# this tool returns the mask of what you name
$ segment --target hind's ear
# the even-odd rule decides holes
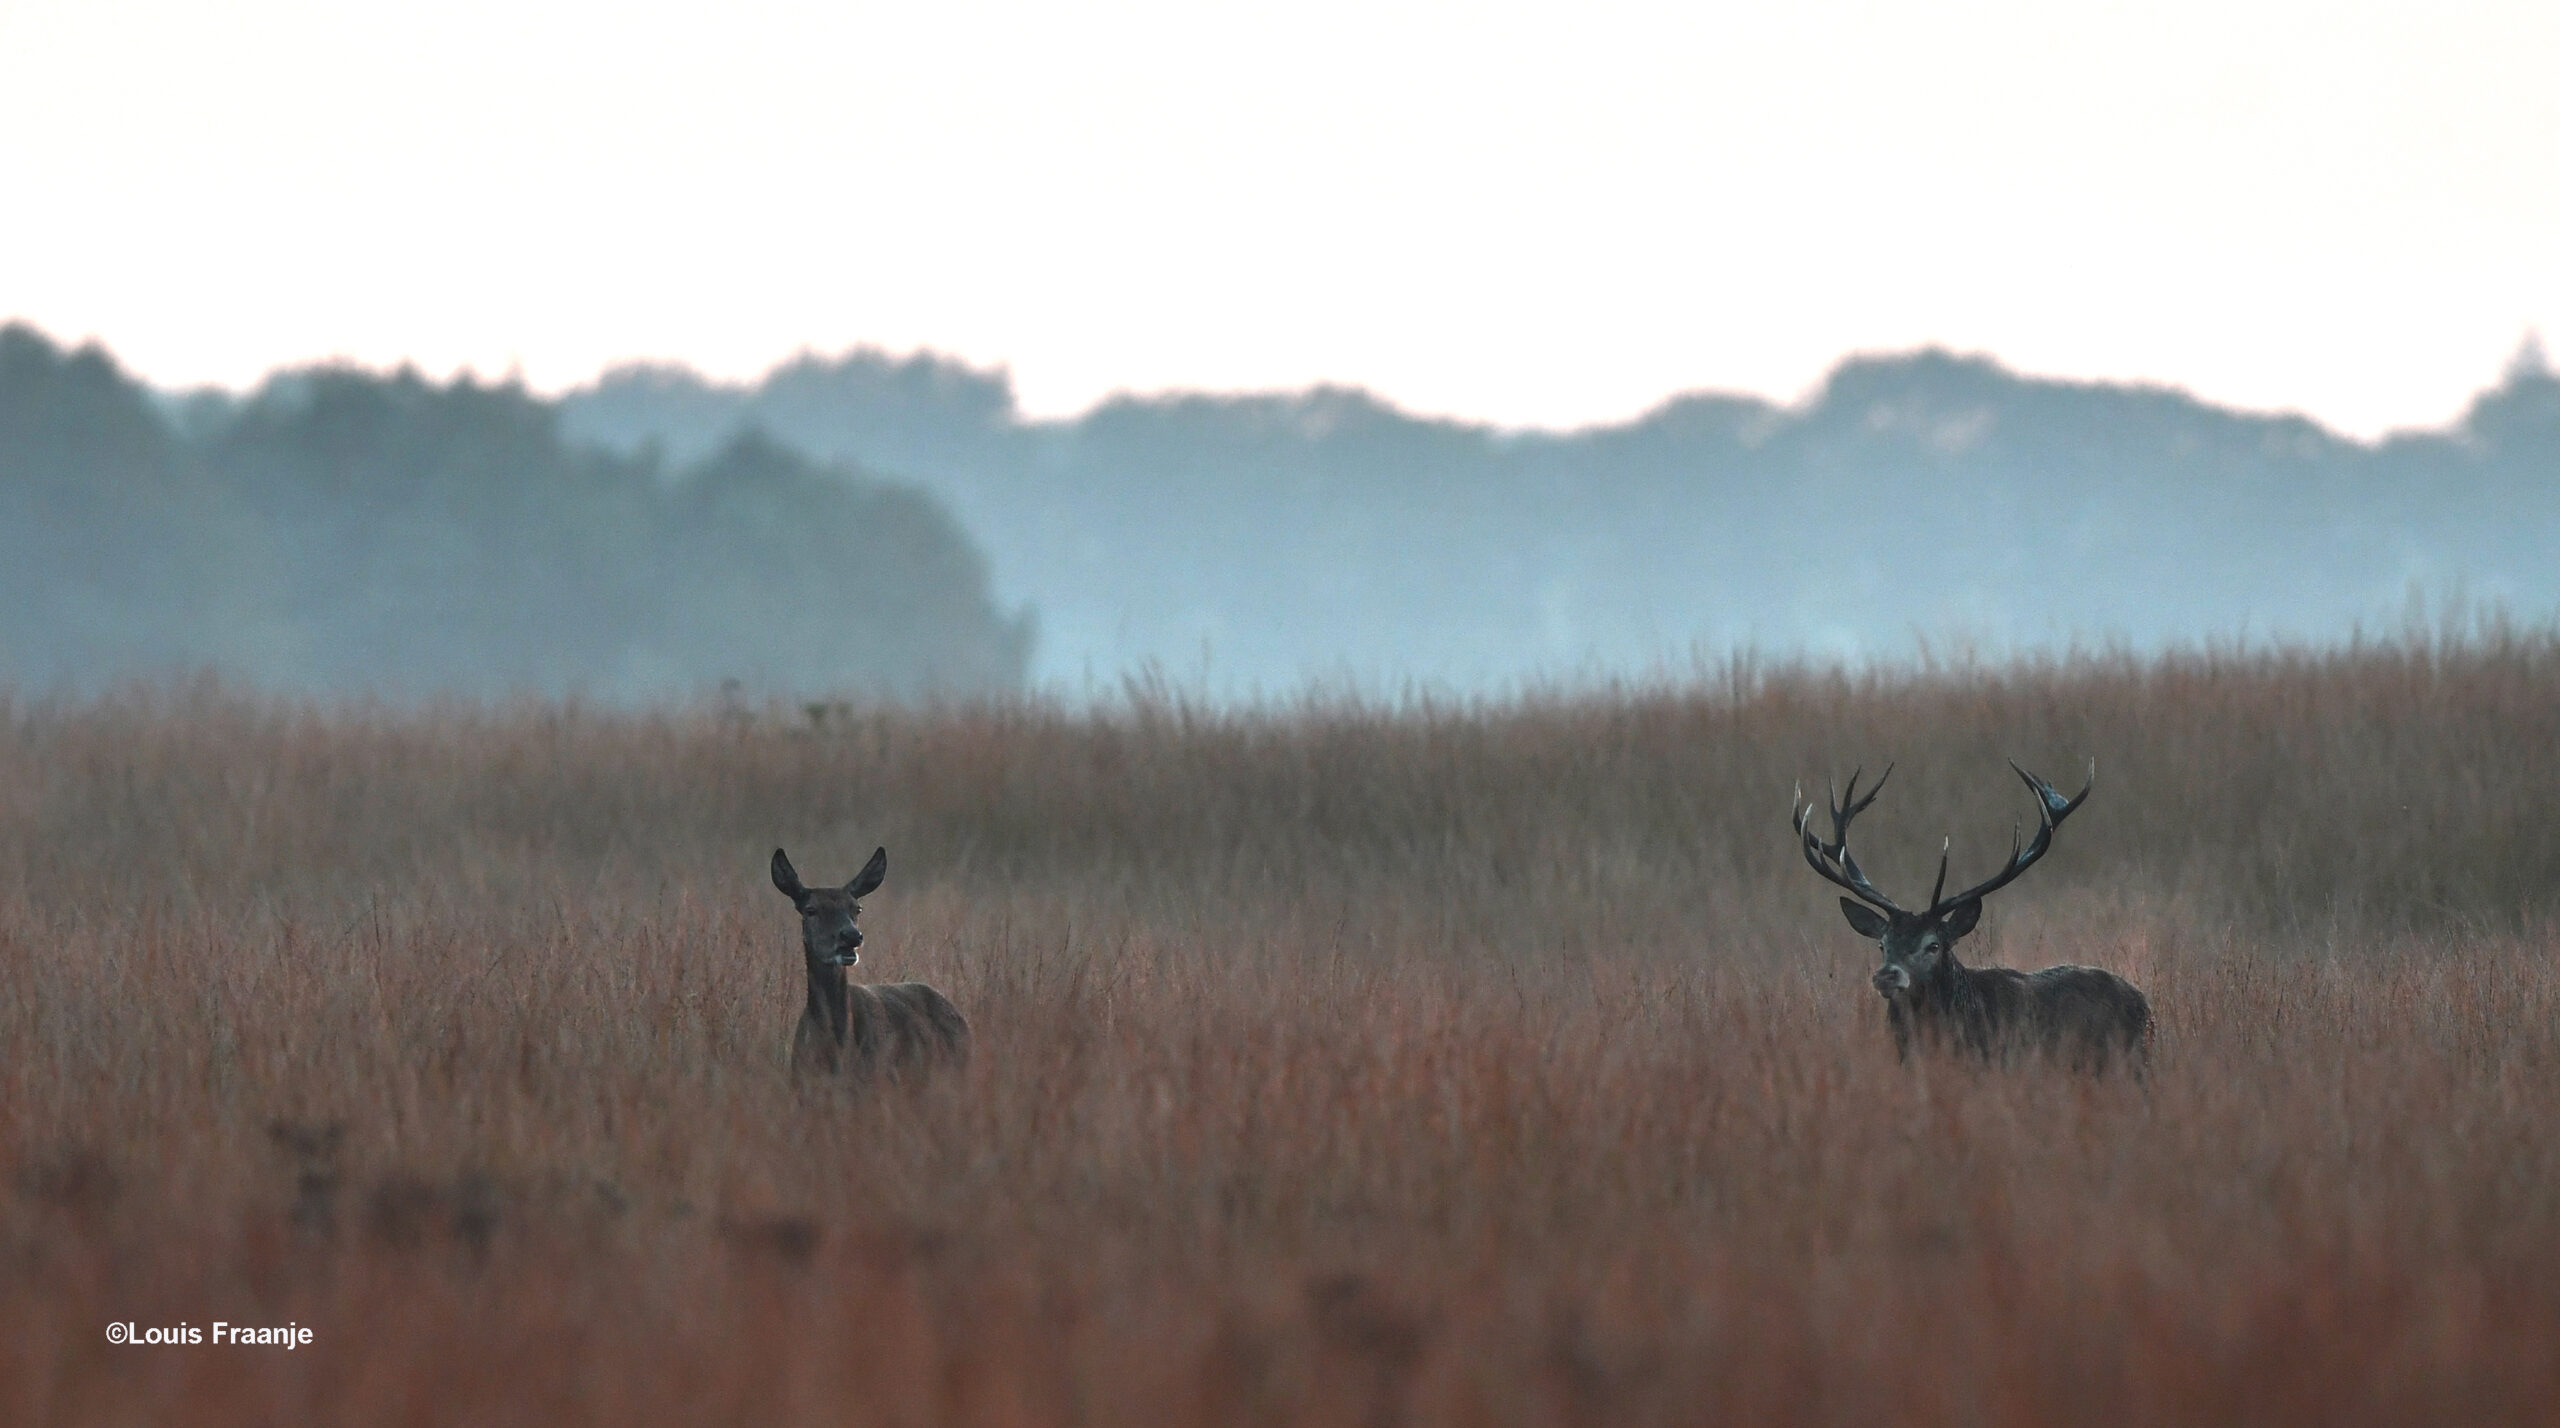
[[[776,888],[798,905],[805,900],[807,893],[792,864],[783,850],[777,847],[773,855],[771,866],[772,878]]]
[[[887,867],[886,847],[879,847],[857,875],[847,884],[845,890],[848,896],[858,899],[875,890],[884,880]]]
[[[1978,897],[1964,901],[1948,911],[1940,921],[1940,927],[1946,941],[1950,942],[1969,933],[1977,924],[1983,908],[1982,899]]]
[[[1889,921],[1883,914],[1852,898],[1842,897],[1839,902],[1848,922],[1860,936],[1873,940],[1881,940],[1889,927]]]

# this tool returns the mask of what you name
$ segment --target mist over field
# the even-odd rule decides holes
[[[672,462],[574,443],[560,435],[557,408],[515,386],[326,367],[279,374],[249,395],[153,393],[96,348],[67,351],[25,326],[0,327],[0,685],[84,695],[120,681],[211,671],[232,682],[285,693],[392,697],[585,694],[619,701],[704,695],[731,681],[762,694],[845,692],[892,698],[1000,693],[1020,687],[1031,636],[1028,615],[993,604],[983,555],[931,496],[836,460],[820,461],[748,433]]]
[[[1473,694],[1692,670],[1737,650],[1849,660],[2226,641],[2330,643],[2401,624],[2414,605],[2492,607],[2536,625],[2560,607],[2560,381],[2531,342],[2451,426],[2365,443],[2299,418],[2228,411],[2163,388],[2045,381],[1941,350],[1848,359],[1803,403],[1689,393],[1627,423],[1557,433],[1416,417],[1362,390],[1119,397],[1070,420],[1025,417],[1006,376],[925,354],[801,357],[750,385],[714,383],[680,366],[627,366],[555,399],[512,384],[321,366],[278,373],[251,393],[153,391],[95,347],[71,350],[23,324],[0,331],[0,681],[36,693],[211,670],[242,686],[310,695],[584,694],[623,702],[713,696],[894,698],[1115,690],[1136,669],[1220,699],[1293,695],[1310,684]]]
[[[1576,4],[697,4],[0,1],[0,1428],[2560,1428],[2560,366],[2560,4]]]
[[[1035,675],[1068,682],[1149,661],[1211,693],[1287,691],[1324,675],[1389,689],[1408,679],[1473,692],[1527,680],[1686,667],[1738,647],[1858,659],[1969,645],[1990,654],[2120,641],[2137,650],[2232,637],[2324,642],[2399,623],[2413,602],[2490,604],[2535,621],[2560,608],[2560,384],[2531,341],[2452,426],[2360,444],[2301,418],[2234,412],[2164,388],[2047,381],[1939,350],[1847,360],[1801,405],[1701,392],[1673,398],[1635,421],[1568,432],[1518,431],[1412,416],[1362,391],[1121,397],[1072,420],[1026,420],[1004,375],[923,356],[803,357],[750,386],[714,384],[678,367],[627,367],[564,399],[564,430],[618,448],[700,453],[741,429],[910,478],[946,501],[989,553],[998,591],[1039,611]]]
[[[1066,422],[1025,419],[1000,375],[870,353],[784,366],[752,389],[646,368],[552,399],[511,384],[314,366],[235,394],[152,391],[110,356],[0,329],[0,1154],[0,1420],[270,1422],[313,1416],[603,1423],[2356,1423],[2553,1421],[2560,1246],[2555,1146],[2560,606],[2560,383],[2532,348],[2449,429],[2369,444],[2156,391],[2040,382],[1939,352],[1848,362],[1802,407],[1690,396],[1626,426],[1530,434],[1416,419],[1360,393],[1122,399]],[[1917,893],[1950,834],[1960,886],[1994,867],[2024,806],[2008,758],[2098,792],[1963,949],[1977,967],[2100,966],[2141,986],[2156,1019],[2140,1079],[1892,1048],[1863,942],[1783,826],[1789,790],[1900,761],[1859,851],[1882,886]],[[793,1076],[811,971],[765,865],[777,843],[824,882],[890,848],[858,977],[933,982],[971,1021],[972,1059],[919,1089]],[[106,1341],[99,1325],[309,1325],[312,1344],[262,1361]],[[2414,587],[2508,613],[2435,633],[2401,622]],[[1913,634],[1981,640],[1993,659],[1911,663]]]

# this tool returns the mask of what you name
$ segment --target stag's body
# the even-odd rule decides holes
[[[1915,1043],[1956,1048],[1987,1059],[2004,1060],[2020,1054],[2041,1055],[2080,1069],[2103,1071],[2120,1055],[2139,1064],[2146,1052],[2152,1017],[2144,994],[2116,974],[2092,966],[2060,965],[2029,973],[2006,968],[1972,969],[1960,964],[1951,949],[1942,955],[1935,974],[1917,981],[1903,995],[1887,997],[1887,1019],[1898,1053],[1907,1060]]]
[[[1947,867],[1945,853],[1929,906],[1921,912],[1906,911],[1881,894],[1859,869],[1846,844],[1848,824],[1874,800],[1883,778],[1860,801],[1854,774],[1846,798],[1832,803],[1834,837],[1827,845],[1812,830],[1810,804],[1797,810],[1793,821],[1808,861],[1819,874],[1854,894],[1840,903],[1854,930],[1879,942],[1884,961],[1871,982],[1885,998],[1888,1024],[1899,1055],[1907,1060],[1916,1046],[1945,1046],[1997,1061],[2028,1053],[2088,1071],[2102,1071],[2123,1058],[2138,1072],[2146,1059],[2152,1024],[2147,998],[2128,981],[2104,969],[2067,965],[2027,973],[2005,968],[1967,969],[1955,955],[1955,944],[1978,923],[1983,899],[2020,875],[2046,852],[2060,823],[2087,798],[2089,789],[2067,800],[2043,781],[2017,769],[2039,802],[2040,830],[2031,846],[2014,848],[2006,868],[1991,880],[1952,898],[1943,897]]]
[[[793,900],[802,917],[808,995],[792,1040],[792,1063],[795,1075],[918,1081],[939,1069],[956,1069],[966,1064],[970,1035],[966,1019],[944,994],[923,982],[871,985],[851,982],[848,969],[859,961],[858,899],[877,887],[886,875],[885,849],[878,850],[860,874],[843,888],[803,888],[785,853],[777,848],[772,865],[775,885]]]

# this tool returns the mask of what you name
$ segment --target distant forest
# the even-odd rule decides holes
[[[1314,676],[1483,690],[1530,678],[1638,672],[1736,648],[1854,658],[1971,646],[1990,655],[2083,642],[2151,647],[2208,640],[2343,640],[2356,629],[2399,628],[2418,593],[2436,614],[2459,602],[2541,622],[2560,609],[2560,383],[2532,344],[2452,428],[2356,443],[2298,417],[2235,413],[2165,388],[2036,380],[1941,350],[1848,360],[1798,406],[1716,394],[1680,396],[1632,422],[1560,433],[1416,418],[1355,389],[1278,395],[1123,397],[1063,422],[1024,419],[1004,373],[870,351],[788,362],[754,385],[715,384],[679,367],[626,367],[564,400],[565,431],[602,445],[690,458],[745,430],[916,480],[948,502],[989,550],[1002,598],[1037,606],[1042,634],[1035,675],[1071,683],[1152,659],[1179,683],[1287,693]]]
[[[390,693],[584,690],[613,699],[698,694],[736,678],[751,692],[885,695],[1114,687],[1135,666],[1219,695],[1289,695],[1316,681],[1485,693],[1530,680],[1684,670],[1734,649],[1846,657],[2239,639],[2333,641],[2461,601],[2541,623],[2560,609],[2560,381],[2531,344],[2453,426],[2352,442],[2299,417],[2236,413],[2163,388],[2038,380],[1940,350],[1848,360],[1802,404],[1693,393],[1627,423],[1551,433],[1414,417],[1358,390],[1116,398],[1068,421],[1025,418],[1005,375],[929,355],[805,357],[741,385],[666,366],[628,366],[552,401],[515,386],[323,367],[281,373],[250,394],[153,392],[92,347],[69,352],[25,326],[0,329],[0,686],[86,688],[133,675],[210,666],[262,687]]]
[[[94,348],[66,350],[24,324],[0,328],[0,688],[77,694],[128,679],[209,670],[259,688],[410,695],[580,692],[611,700],[705,694],[734,679],[752,696],[820,692],[906,698],[1018,690],[1031,652],[1030,618],[996,606],[985,559],[938,501],[913,486],[884,483],[841,456],[816,459],[743,429],[671,460],[565,439],[559,409],[516,386],[322,367],[278,375],[249,396],[155,394]]]

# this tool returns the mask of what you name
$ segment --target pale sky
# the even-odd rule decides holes
[[[2534,328],[2560,339],[2560,4],[2136,3],[1601,5],[907,3],[867,5],[0,0],[0,315],[105,344],[158,383],[246,385],[274,366],[333,356],[576,385],[617,360],[661,357],[744,378],[804,348],[926,347],[1011,371],[1030,410],[1066,414],[1114,391],[1358,383],[1415,410],[1551,427],[1627,417],[1683,389],[1799,397],[1843,354],[1942,343],[2043,375],[2159,380],[2243,407],[2300,410],[2353,434],[2450,420]]]

